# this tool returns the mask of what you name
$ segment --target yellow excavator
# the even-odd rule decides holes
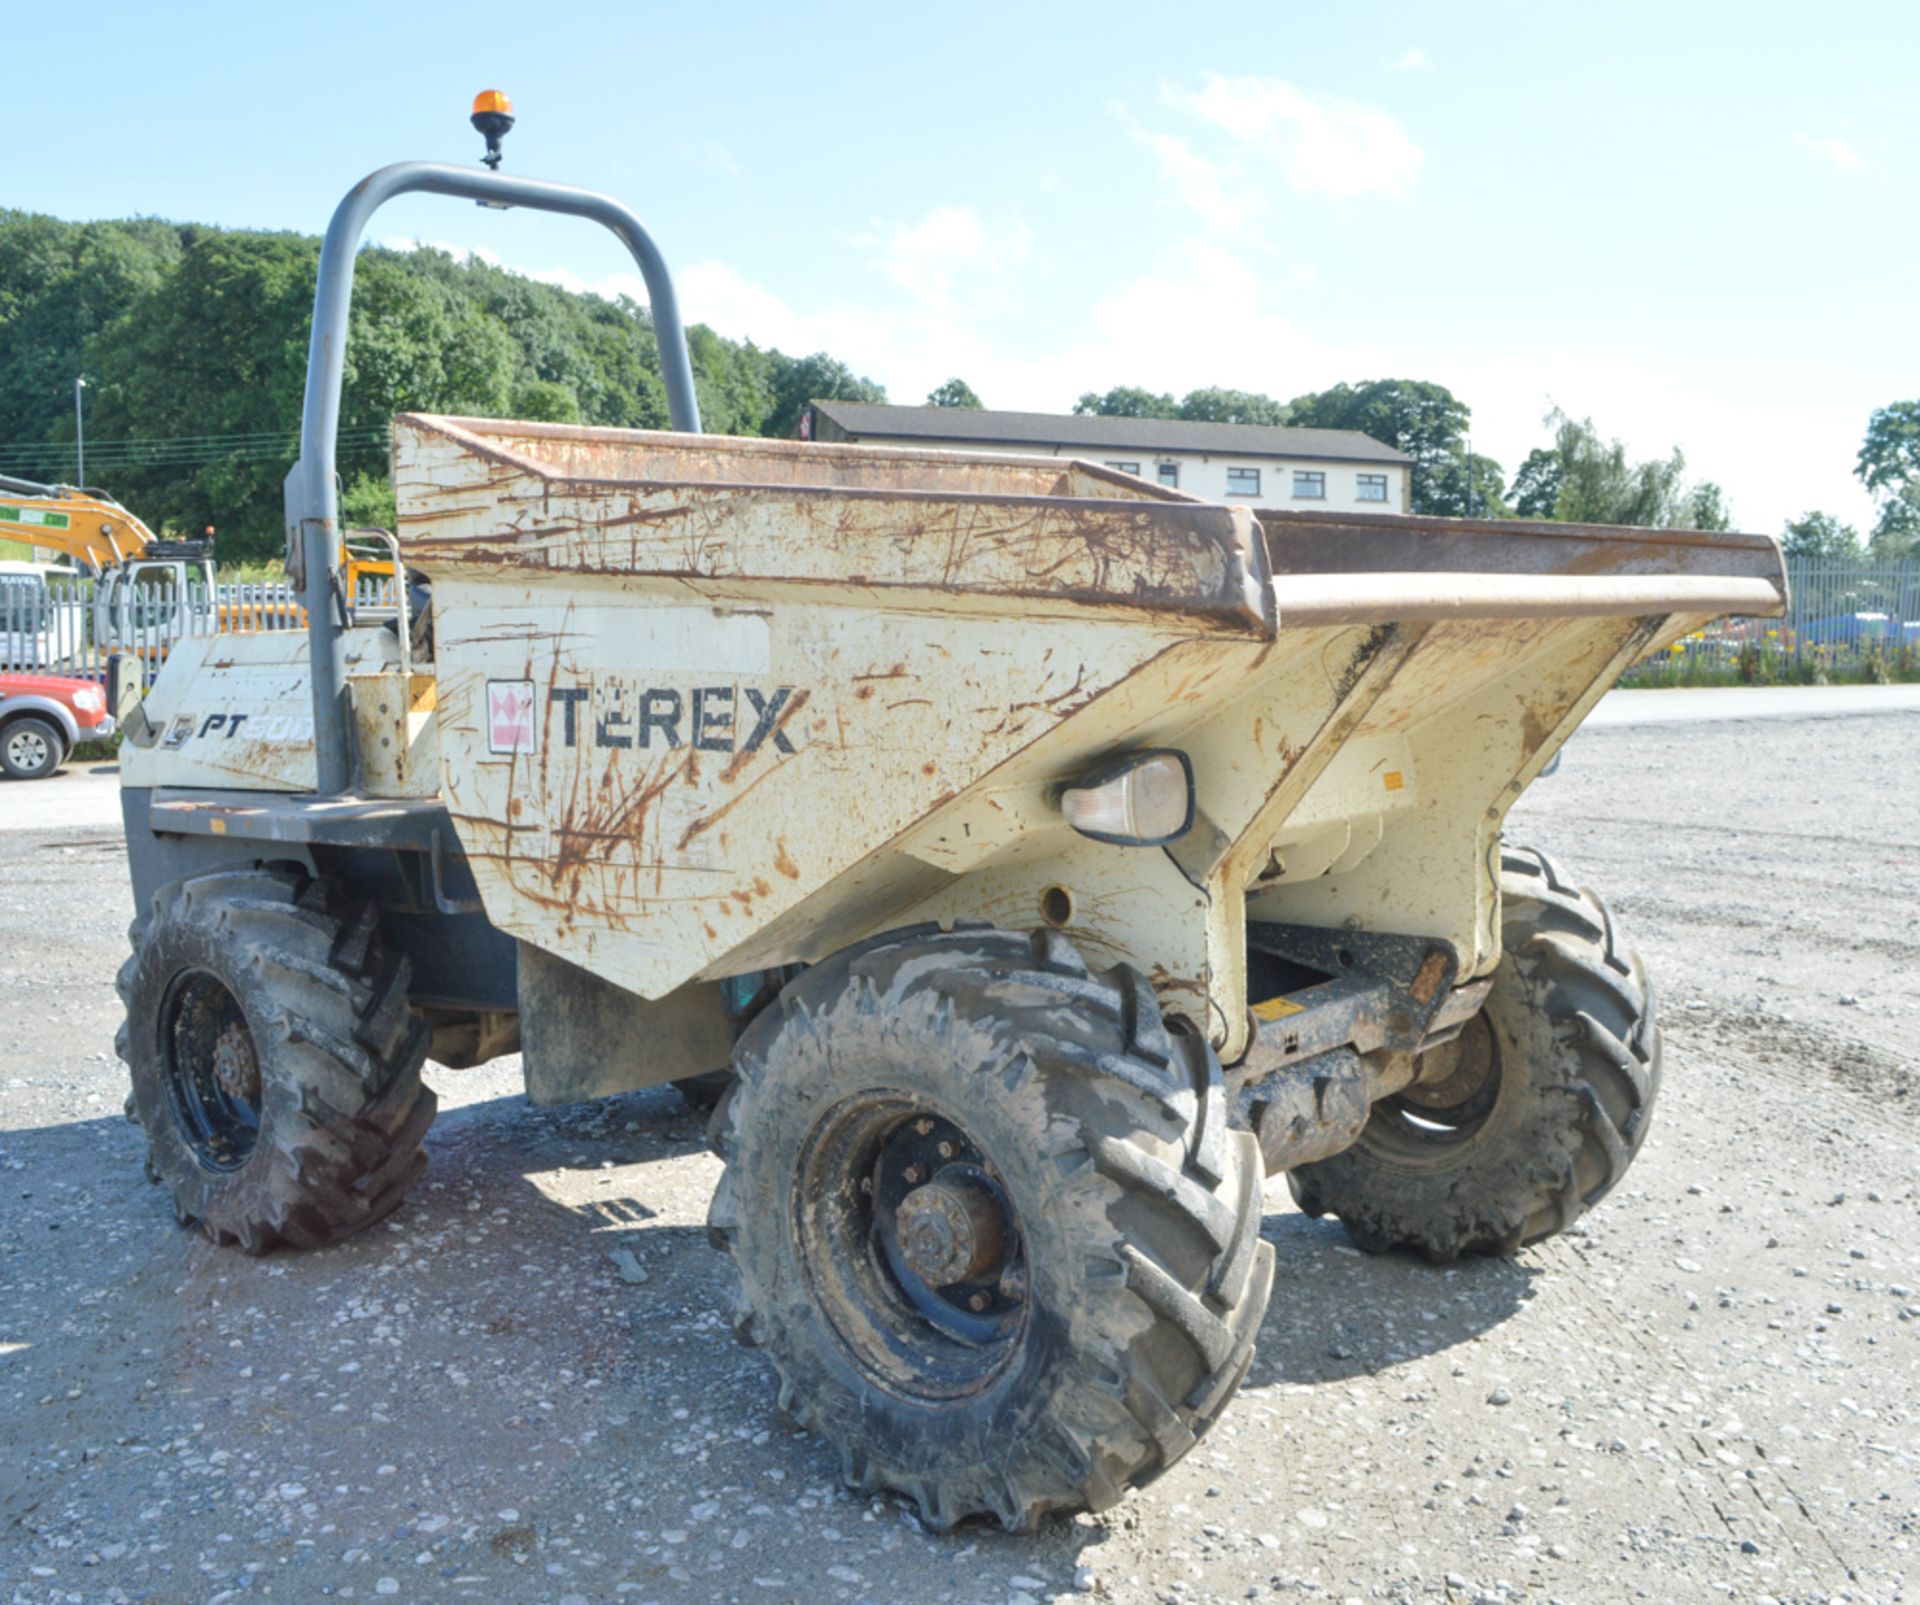
[[[216,589],[212,541],[161,539],[137,516],[101,490],[0,477],[0,535],[69,560],[73,572],[93,578],[92,635],[97,647],[153,653],[183,635],[305,626],[305,614],[295,602],[220,600]],[[389,535],[384,531],[350,531],[366,540],[342,546],[349,596],[359,596],[396,573]],[[62,574],[61,564],[6,564],[15,582]],[[387,548],[385,555],[370,555],[367,542]]]

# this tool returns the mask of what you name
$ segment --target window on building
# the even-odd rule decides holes
[[[1386,502],[1388,498],[1388,476],[1384,474],[1360,473],[1357,477],[1357,500],[1364,502]]]
[[[1168,487],[1177,488],[1179,484],[1179,463],[1170,461],[1162,461],[1157,464],[1157,477],[1160,484]]]
[[[1325,473],[1321,471],[1305,471],[1297,470],[1293,472],[1292,491],[1294,499],[1325,499]]]
[[[1261,492],[1261,472],[1258,468],[1228,467],[1227,472],[1227,493],[1232,496],[1259,496]]]
[[[1137,461],[1107,461],[1104,465],[1111,469],[1132,475],[1139,476],[1141,464]]]

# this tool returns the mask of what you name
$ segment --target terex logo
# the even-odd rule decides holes
[[[552,687],[547,694],[552,710],[558,712],[560,744],[568,749],[587,745],[602,749],[690,748],[713,752],[754,752],[769,744],[777,752],[790,754],[797,751],[785,727],[808,693],[786,685],[768,690],[749,686],[726,685],[690,688],[632,688],[612,684],[590,687]]]
[[[529,681],[489,681],[487,688],[488,743],[490,753],[535,752],[537,743],[535,716],[536,702],[533,683]]]

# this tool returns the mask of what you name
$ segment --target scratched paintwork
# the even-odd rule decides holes
[[[1433,936],[1455,944],[1467,978],[1498,962],[1498,830],[1509,806],[1631,660],[1698,626],[1702,579],[1776,596],[1779,550],[1763,538],[1362,516],[1253,518],[1083,463],[405,416],[395,423],[395,479],[405,559],[433,581],[435,645],[426,686],[402,680],[386,632],[346,632],[364,791],[444,798],[490,919],[506,931],[650,998],[690,981],[822,957],[865,935],[924,920],[978,919],[1020,929],[1060,920],[1093,962],[1131,961],[1152,979],[1168,1009],[1202,1024],[1230,1062],[1247,1045],[1246,918]],[[1063,824],[1058,785],[1120,749],[1179,746],[1194,760],[1197,826],[1166,851],[1094,843]],[[153,693],[158,711],[231,700],[250,673],[266,718],[306,707],[303,664],[265,636],[226,639],[224,666],[176,658]],[[311,749],[243,755],[239,746],[217,772],[156,748],[131,760],[129,781],[294,789],[312,784]],[[1444,616],[1376,617],[1381,594],[1414,595],[1424,574],[1453,598]],[[1633,612],[1593,605],[1601,581],[1646,575]],[[1479,575],[1506,585],[1480,608]],[[1311,590],[1311,625],[1287,621]]]

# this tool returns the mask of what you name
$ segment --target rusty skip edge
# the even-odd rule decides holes
[[[835,447],[607,431],[606,473],[578,460],[549,461],[501,447],[439,419],[402,414],[395,432],[437,437],[528,482],[531,494],[514,497],[540,522],[473,529],[501,500],[501,484],[461,484],[444,453],[401,488],[401,537],[409,562],[432,574],[492,570],[676,583],[698,588],[744,586],[761,596],[792,586],[812,600],[831,590],[906,596],[937,605],[942,597],[975,596],[1178,615],[1201,628],[1271,636],[1275,626],[1265,539],[1250,512],[1186,497],[1062,493],[1081,475],[1114,487],[1118,477],[1074,460],[859,451],[856,462],[882,470],[846,479]],[[756,480],[752,472],[770,444],[785,447],[791,477]],[[540,438],[579,447],[581,430],[547,425]],[[434,528],[451,517],[465,517],[468,529],[456,534]],[[967,481],[928,489],[926,476]],[[623,502],[605,515],[586,510]]]
[[[717,435],[411,413],[396,415],[392,429],[396,441],[406,431],[457,441],[469,453],[502,467],[554,482],[641,485],[711,483],[703,478],[640,477],[606,478],[563,469],[502,441],[552,442],[596,455],[594,448],[645,448],[656,453],[671,451],[681,463],[757,462],[796,472],[823,476],[811,481],[819,488],[833,487],[832,471],[841,467],[884,472],[904,490],[907,470],[930,468],[985,473],[1000,472],[1034,481],[1076,470],[1125,494],[1121,499],[1143,504],[1163,503],[1213,506],[1188,493],[1138,479],[1088,459],[998,452],[940,451],[920,448]],[[723,483],[746,485],[757,482],[738,478]],[[782,485],[809,481],[781,479]]]

